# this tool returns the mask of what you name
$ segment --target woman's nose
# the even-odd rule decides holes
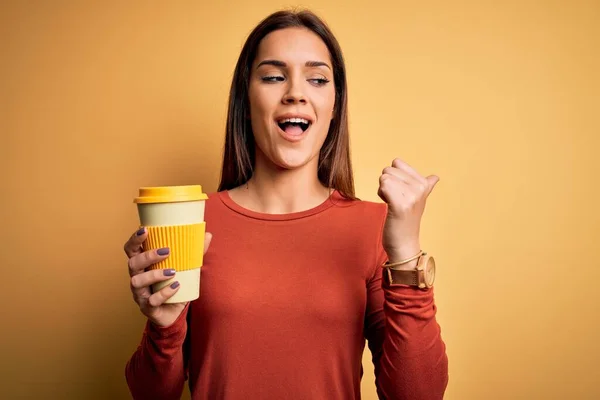
[[[283,97],[282,102],[285,104],[295,104],[302,103],[300,104],[306,103],[306,99],[303,93],[299,83],[295,83],[290,81],[288,88],[288,90]]]

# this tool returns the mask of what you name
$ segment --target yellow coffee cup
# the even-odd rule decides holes
[[[200,294],[200,270],[203,263],[205,228],[204,214],[205,210],[205,202],[208,197],[202,190],[201,185],[187,185],[183,186],[139,187],[139,196],[133,200],[137,205],[140,224],[148,231],[148,237],[143,246],[144,251],[167,247],[171,250],[168,257],[148,269],[173,269],[177,272],[174,278],[152,285],[153,293],[177,280],[180,284],[179,290],[165,303],[178,303],[196,300]]]

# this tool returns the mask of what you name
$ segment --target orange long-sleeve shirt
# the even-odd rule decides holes
[[[402,285],[388,285],[382,278],[382,264],[387,258],[380,242],[387,205],[373,202],[344,200],[336,191],[331,199],[308,211],[282,215],[263,214],[247,210],[234,203],[225,191],[209,195],[206,206],[207,228],[214,236],[201,271],[201,291],[199,300],[191,302],[174,324],[163,329],[147,322],[139,347],[126,365],[126,377],[133,399],[180,399],[187,378],[193,400],[316,399],[360,399],[361,361],[366,339],[373,356],[378,394],[381,399],[442,399],[448,380],[446,352],[435,317],[436,309],[432,290],[425,291]]]

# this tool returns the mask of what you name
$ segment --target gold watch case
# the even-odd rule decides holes
[[[415,286],[421,289],[427,289],[433,286],[435,279],[436,267],[434,258],[425,252],[424,251],[417,261],[417,266],[412,270],[395,269],[392,267],[387,267],[387,278],[390,284],[400,284],[412,286]]]
[[[434,258],[426,253],[424,253],[419,260],[416,271],[417,271],[417,277],[418,287],[423,289],[432,287],[435,281],[436,266]]]

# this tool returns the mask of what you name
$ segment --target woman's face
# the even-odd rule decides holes
[[[261,41],[256,57],[251,67],[249,93],[251,123],[257,147],[257,158],[261,157],[280,168],[291,169],[301,167],[311,162],[317,163],[320,149],[327,136],[335,104],[335,90],[332,66],[329,52],[324,42],[312,31],[302,28],[287,28],[272,32]]]

